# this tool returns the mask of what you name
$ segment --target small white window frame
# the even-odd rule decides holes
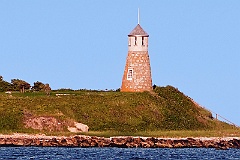
[[[127,76],[127,80],[132,80],[133,76],[133,69],[131,67],[129,70],[128,68]]]

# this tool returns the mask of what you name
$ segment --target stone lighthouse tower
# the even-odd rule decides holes
[[[131,32],[128,36],[128,54],[127,56],[125,68],[122,80],[121,92],[136,92],[151,91],[152,89],[152,83],[151,72],[150,61],[148,53],[148,41],[149,35],[144,31],[140,25],[138,19],[138,24]]]

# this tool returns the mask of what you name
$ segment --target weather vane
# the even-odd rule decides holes
[[[138,7],[138,24],[140,24],[140,11]]]

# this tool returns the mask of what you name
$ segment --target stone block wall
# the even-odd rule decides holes
[[[152,89],[152,83],[151,72],[150,61],[148,53],[148,51],[129,51],[128,54],[126,62],[126,64],[122,81],[121,91],[124,92],[136,92],[151,91]],[[128,74],[129,70],[132,70],[132,75],[130,79],[128,76]]]

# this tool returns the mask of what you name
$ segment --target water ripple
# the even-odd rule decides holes
[[[106,159],[128,159],[132,160],[149,159],[206,159],[233,159],[237,160],[240,159],[240,149],[219,150],[213,149],[200,148],[168,149],[136,148],[69,148],[47,147],[0,147],[0,159],[16,159],[23,160],[38,159],[44,160],[47,159]]]

